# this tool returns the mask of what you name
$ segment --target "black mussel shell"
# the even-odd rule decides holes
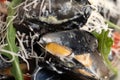
[[[19,11],[19,15],[18,19],[22,18],[22,19],[26,17],[29,18],[39,19],[44,22],[49,23],[56,23],[54,24],[58,23],[57,24],[62,22],[66,22],[65,21],[77,18],[80,16],[84,15],[84,12],[86,12],[86,10],[82,8],[86,7],[86,8],[91,6],[88,5],[90,5],[88,1],[89,0],[54,0],[46,1],[48,0],[42,1],[40,0],[36,6],[37,7],[32,6],[34,7],[29,6],[25,8],[29,10],[28,11],[24,11],[23,8],[24,7],[20,7]],[[32,2],[30,0],[26,3]],[[54,20],[56,20],[51,22],[51,19]],[[90,7],[89,10],[90,11],[91,11]],[[43,6],[42,4],[43,2]],[[57,19],[57,23],[56,21]]]
[[[66,72],[62,74],[59,74],[46,68],[43,68],[41,69],[36,73],[33,74],[33,80],[96,80],[96,79],[91,77],[85,76],[81,74],[78,74],[68,70],[66,70]]]
[[[92,9],[88,1],[89,0],[48,0],[48,1],[46,0],[42,3],[45,3],[42,5],[46,6],[46,8],[43,13],[41,10],[44,7],[40,8],[42,1],[40,0],[34,8],[33,7],[31,4],[30,8],[28,5],[27,9],[31,9],[27,11],[24,11],[23,7],[21,6],[18,13],[19,13],[17,17],[15,18],[14,22],[14,26],[16,29],[16,30],[21,32],[22,33],[30,34],[30,31],[33,35],[35,33],[39,33],[39,35],[42,35],[51,32],[65,31],[66,30],[78,29],[83,26],[86,22],[91,13]],[[29,3],[34,0],[29,0],[25,3]],[[31,32],[30,28],[33,29]],[[41,15],[40,17],[40,13],[41,11]]]
[[[65,70],[67,68],[71,70],[74,70],[70,68],[74,68],[77,68],[82,69],[91,74],[98,78],[104,77],[102,78],[104,78],[109,76],[108,72],[109,72],[108,68],[107,68],[97,50],[98,46],[98,43],[96,38],[90,33],[86,31],[82,30],[78,30],[74,29],[76,30],[71,30],[56,32],[46,34],[41,37],[39,42],[38,43],[42,45],[43,49],[44,47],[45,46],[50,43],[55,43],[59,44],[68,48],[73,52],[70,53],[74,53],[75,57],[71,58],[73,59],[68,59],[67,56],[64,58],[67,58],[66,62],[65,60],[61,60],[60,56],[57,57],[59,58],[53,61],[50,61],[54,63],[49,63],[52,64],[56,64],[54,67],[58,68],[57,63],[58,64],[62,65],[58,67],[64,68],[65,66]],[[87,55],[91,58],[88,58],[90,62],[89,66],[85,65],[84,62],[84,61],[88,59],[82,60],[80,58],[83,58],[81,57],[78,58],[80,59],[77,59],[76,56],[81,56],[88,57],[85,55]],[[70,66],[72,65],[72,67],[70,67],[68,63],[70,63]],[[86,71],[86,67],[89,70],[87,71]],[[73,62],[71,65],[71,62],[68,61],[72,61]],[[58,62],[54,62],[55,61],[57,61],[58,59]],[[96,72],[99,71],[100,73]],[[53,59],[52,56],[51,58]],[[50,53],[52,53],[51,51]],[[49,61],[48,59],[47,61]]]
[[[73,53],[77,54],[84,53],[90,53],[94,52],[97,48],[98,44],[97,43],[97,39],[90,33],[86,31],[82,30],[67,30],[69,31],[64,31],[52,33],[49,33],[45,35],[42,36],[44,37],[41,37],[39,42],[42,44],[46,44],[52,42],[54,42],[67,47],[71,49],[72,49]]]

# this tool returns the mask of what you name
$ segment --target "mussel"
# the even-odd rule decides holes
[[[60,77],[60,79],[63,74],[68,75],[68,74],[73,77],[74,75],[75,80],[96,80],[102,78],[100,77],[104,77],[108,76],[108,72],[109,72],[103,61],[101,57],[97,51],[98,43],[97,44],[97,39],[90,33],[86,31],[82,30],[78,30],[74,29],[76,30],[72,30],[57,32],[49,33],[42,36],[40,38],[39,42],[36,43],[43,49],[43,50],[45,54],[44,60],[39,62],[39,67],[45,68],[58,74],[57,76],[60,76]],[[34,77],[39,76],[37,75],[42,74],[43,71],[41,69]],[[45,73],[45,77],[46,75],[48,79],[49,74],[46,74],[47,73],[46,71]],[[103,72],[105,72],[104,74],[100,74]],[[38,53],[39,55],[42,53]],[[53,75],[55,74],[50,73]],[[39,80],[41,78],[37,79]],[[98,72],[99,70],[99,74]],[[101,66],[103,67],[100,67]],[[48,72],[49,73],[49,70]],[[83,77],[80,77],[81,76]]]

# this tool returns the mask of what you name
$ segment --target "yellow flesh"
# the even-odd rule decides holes
[[[90,54],[85,54],[81,55],[75,55],[75,59],[82,63],[84,66],[88,67],[92,66],[92,60],[90,56]]]
[[[78,69],[78,72],[87,76],[92,76],[90,77],[94,76],[92,74],[88,72],[83,69]]]
[[[71,54],[71,50],[67,48],[64,46],[60,45],[56,43],[50,43],[46,45],[45,48],[47,51],[54,55],[59,57],[63,57],[67,56]]]

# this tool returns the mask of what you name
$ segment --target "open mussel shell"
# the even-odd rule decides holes
[[[92,77],[94,77],[99,78],[108,76],[108,72],[109,72],[107,67],[105,65],[98,51],[97,50],[98,45],[97,40],[92,34],[86,31],[82,30],[69,30],[67,31],[63,31],[51,33],[46,34],[41,37],[39,42],[38,43],[42,45],[43,48],[51,54],[58,57],[61,60],[57,61],[60,63],[58,64],[63,63],[65,67],[70,68],[74,68],[74,70],[72,69],[69,70],[73,70],[73,72],[75,72],[86,75]],[[64,52],[64,51],[68,52],[68,55],[65,54],[66,56],[63,55],[64,53],[60,52],[62,51]],[[68,64],[66,63],[72,63],[72,66]],[[64,50],[65,48],[67,50]],[[62,49],[63,47],[64,49]],[[71,57],[72,55],[72,59]],[[51,45],[53,46],[50,46]]]

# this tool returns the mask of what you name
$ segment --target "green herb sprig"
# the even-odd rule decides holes
[[[22,0],[12,0],[12,1],[8,7],[8,11],[7,24],[9,23],[7,30],[7,42],[8,44],[7,49],[10,51],[17,53],[18,49],[15,43],[16,33],[16,31],[14,27],[13,26],[13,21],[10,20],[12,20],[12,16],[14,16],[16,12],[16,9],[12,9],[15,7],[19,4],[20,4]],[[19,60],[17,56],[14,56],[15,58],[13,62],[12,63],[12,73],[15,78],[15,80],[23,80],[23,77],[22,72],[20,68]],[[9,58],[11,58],[11,55],[8,55]]]
[[[111,48],[111,47],[113,43],[113,42],[112,38],[108,37],[109,30],[105,31],[106,30],[102,30],[101,34],[97,34],[99,33],[93,31],[92,34],[97,38],[98,42],[98,50],[101,54],[109,69],[115,73],[113,74],[117,74],[117,70],[114,68],[113,68],[111,63],[108,58]]]

